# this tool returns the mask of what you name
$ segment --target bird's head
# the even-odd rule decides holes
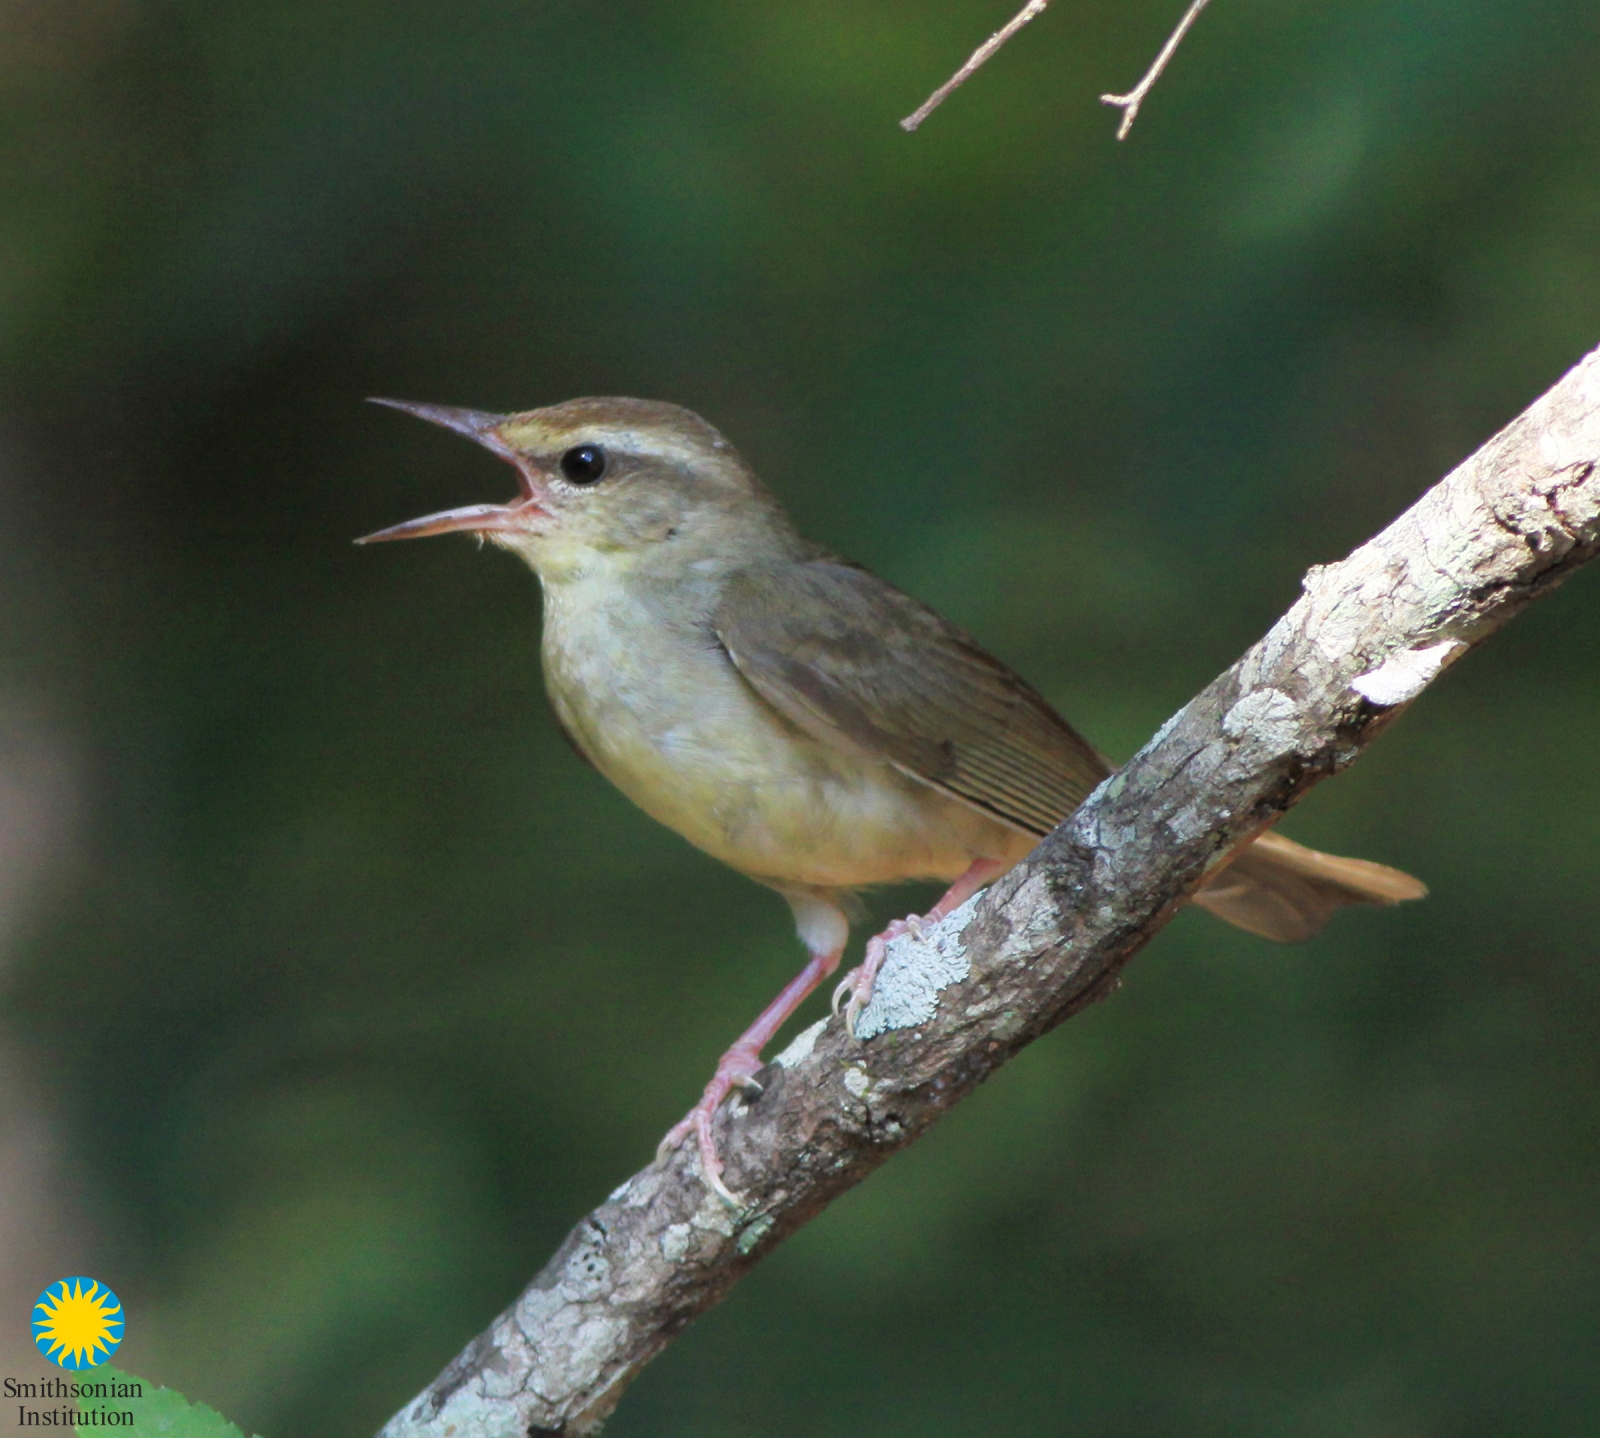
[[[510,463],[517,472],[520,494],[505,504],[477,504],[432,514],[365,536],[358,544],[468,531],[521,554],[546,580],[588,570],[600,562],[629,562],[666,544],[687,560],[750,544],[753,537],[791,533],[781,509],[729,442],[696,414],[671,404],[626,398],[582,398],[541,409],[504,415],[386,399],[374,401],[465,434]]]

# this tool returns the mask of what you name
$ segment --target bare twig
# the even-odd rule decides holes
[[[1168,39],[1144,76],[1132,91],[1125,95],[1103,94],[1100,98],[1102,103],[1122,108],[1123,114],[1116,137],[1120,141],[1126,138],[1131,129],[1141,104],[1166,67],[1182,40],[1209,0],[1193,0],[1188,9]]]
[[[900,121],[901,127],[908,132],[915,131],[952,92],[959,87],[1020,29],[1046,8],[1049,0],[1027,0],[1026,4],[1009,22],[975,50],[968,60],[913,113]]]
[[[1315,783],[1349,765],[1446,665],[1600,552],[1600,350],[1381,533],[1340,563],[1308,572],[1301,597],[1256,646],[1180,711],[1123,770],[1100,786],[1029,858],[922,938],[897,939],[852,1041],[836,1019],[815,1024],[760,1074],[764,1095],[719,1117],[718,1147],[748,1207],[731,1213],[700,1179],[692,1144],[649,1165],[582,1221],[521,1297],[383,1430],[382,1438],[573,1438],[596,1429],[640,1369],[697,1315],[719,1301],[759,1259],[933,1122],[1024,1045],[1114,988],[1119,971],[1232,850],[1273,822]]]

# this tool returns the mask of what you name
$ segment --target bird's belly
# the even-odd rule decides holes
[[[613,663],[581,675],[587,664],[547,648],[547,667],[565,666],[549,685],[557,715],[598,769],[643,810],[728,865],[777,887],[852,888],[910,878],[955,879],[978,857],[1020,858],[1033,840],[871,758],[828,748],[786,723],[752,692],[721,651],[702,649],[673,661],[666,675],[658,662],[632,676]]]

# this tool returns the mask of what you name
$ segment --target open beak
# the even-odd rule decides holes
[[[421,537],[452,532],[498,532],[526,530],[532,521],[548,517],[549,511],[540,503],[541,487],[530,463],[503,441],[498,430],[508,416],[452,407],[374,397],[370,402],[402,411],[466,435],[513,465],[518,475],[520,497],[506,505],[480,504],[439,512],[390,527],[357,539],[358,544]]]

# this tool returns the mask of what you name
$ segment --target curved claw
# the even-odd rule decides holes
[[[715,1112],[714,1106],[708,1110],[703,1106],[697,1106],[694,1116],[703,1181],[721,1200],[736,1211],[746,1206],[744,1198],[727,1187],[721,1176],[722,1165],[716,1151],[711,1129],[711,1122]]]
[[[882,965],[882,952],[875,953],[873,945],[882,947],[878,938],[869,942],[864,962],[845,976],[835,988],[831,1002],[831,1012],[836,1017],[843,1011],[848,1031],[853,1038],[855,1019],[870,1001],[877,972]]]
[[[877,975],[886,957],[888,943],[909,933],[920,941],[926,938],[923,916],[911,915],[893,921],[879,934],[868,941],[862,964],[848,974],[835,990],[832,1001],[832,1011],[836,1016],[840,1011],[841,998],[848,992],[849,998],[844,1010],[846,1028],[852,1038],[856,1037],[855,1021],[871,1000]]]
[[[866,1000],[853,990],[850,1000],[846,1007],[844,1017],[847,1031],[852,1040],[857,1040],[856,1023],[859,1015],[870,1001],[870,990]]]
[[[739,1210],[746,1206],[744,1199],[729,1189],[721,1177],[722,1165],[716,1149],[712,1126],[716,1113],[732,1090],[737,1088],[756,1097],[764,1091],[753,1076],[759,1067],[759,1057],[735,1048],[724,1056],[698,1103],[664,1135],[657,1148],[658,1161],[680,1145],[692,1132],[695,1136],[703,1183],[731,1207]]]
[[[680,1145],[691,1132],[695,1134],[702,1180],[715,1194],[732,1208],[741,1209],[747,1206],[744,1199],[727,1187],[721,1176],[721,1163],[716,1154],[711,1128],[716,1107],[709,1107],[703,1100],[662,1137],[655,1156],[659,1162]]]

